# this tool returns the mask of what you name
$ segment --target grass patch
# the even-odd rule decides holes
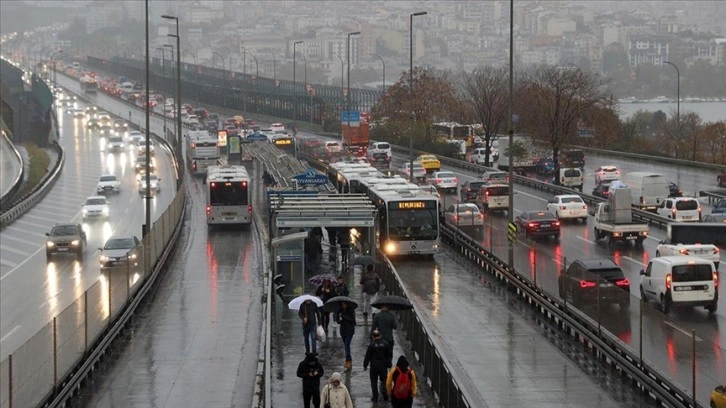
[[[26,174],[26,184],[20,195],[21,197],[28,193],[38,185],[46,174],[50,162],[50,158],[45,150],[41,148],[32,142],[28,142],[21,145],[25,148],[29,158],[29,167],[28,174]]]

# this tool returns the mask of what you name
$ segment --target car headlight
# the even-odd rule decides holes
[[[385,246],[385,252],[390,255],[391,254],[393,254],[396,250],[396,245],[392,242],[388,242]]]
[[[137,257],[137,255],[136,254],[132,254],[130,257],[130,259],[136,259]]]
[[[80,244],[80,240],[73,240],[71,243],[72,246],[78,246]]]
[[[88,210],[85,208],[82,209],[82,214],[85,215],[88,213]]]
[[[108,256],[104,255],[102,255],[99,257],[100,261],[104,262],[109,260]]]
[[[107,215],[109,213],[109,209],[108,207],[104,207],[102,210],[102,213]]]
[[[54,247],[55,245],[55,243],[51,241],[48,241],[47,243],[47,247]]]

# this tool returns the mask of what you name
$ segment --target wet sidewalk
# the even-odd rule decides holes
[[[297,365],[305,358],[305,349],[301,322],[296,310],[289,310],[286,304],[276,298],[273,311],[272,342],[272,407],[287,407],[302,406],[302,381],[296,375]],[[331,321],[328,338],[317,346],[318,357],[324,368],[325,374],[321,381],[321,390],[334,372],[339,372],[350,393],[355,407],[389,407],[391,402],[384,402],[381,395],[378,403],[373,403],[369,376],[370,366],[368,371],[363,371],[363,362],[366,350],[370,342],[371,316],[364,320],[361,308],[356,309],[357,324],[351,347],[351,352],[353,359],[353,369],[346,373],[343,366],[345,358],[342,340]],[[401,354],[405,354],[418,376],[419,396],[414,399],[413,407],[437,407],[430,389],[426,385],[421,368],[407,349],[405,338],[399,330],[394,330],[393,365]],[[343,275],[352,299],[362,305],[362,292],[359,284],[361,268],[356,266],[355,271]],[[325,253],[323,257],[322,273],[332,273],[334,269]],[[307,282],[306,293],[312,294],[317,290],[315,286]],[[330,250],[324,245],[325,251]]]

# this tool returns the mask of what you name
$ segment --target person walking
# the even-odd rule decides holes
[[[300,306],[298,315],[302,321],[302,324],[304,339],[306,353],[310,352],[310,342],[312,342],[312,353],[316,353],[317,351],[316,347],[317,323],[320,313],[318,306],[310,299],[306,299]]]
[[[323,302],[324,304],[330,299],[336,296],[334,288],[331,281],[329,279],[325,279],[321,285],[316,289],[315,295],[319,297]],[[330,320],[330,313],[324,310],[320,311],[321,317],[321,324],[324,330],[327,338],[328,333],[328,329]]]
[[[320,259],[323,252],[321,238],[321,234],[319,235],[315,230],[311,230],[308,234],[308,237],[304,241],[305,267],[306,273],[311,274],[317,273],[318,268],[320,263]]]
[[[335,289],[336,296],[349,296],[349,290],[344,280],[344,276],[342,275],[338,275],[336,280]]]
[[[344,384],[341,383],[341,374],[335,371],[331,376],[329,382],[323,388],[320,395],[320,403],[319,408],[353,408],[353,403],[347,388]]]
[[[374,330],[372,333],[373,340],[369,345],[367,349],[364,361],[364,372],[368,369],[369,363],[371,368],[369,373],[372,395],[371,402],[377,402],[379,395],[379,382],[384,401],[388,401],[388,394],[386,391],[386,374],[391,365],[392,355],[392,349],[388,342],[382,339],[380,331]]]
[[[360,283],[362,287],[363,295],[363,313],[364,319],[367,319],[369,313],[372,311],[371,304],[380,289],[380,277],[375,273],[373,265],[367,265],[366,270],[362,276],[361,275]]]
[[[352,368],[351,344],[353,336],[355,332],[356,322],[354,309],[346,302],[340,302],[340,308],[337,313],[337,318],[336,320],[340,326],[339,332],[343,342],[345,354],[345,361],[344,365],[345,371],[350,371]]]
[[[320,379],[324,374],[324,369],[318,359],[316,353],[306,353],[305,359],[299,363],[297,370],[297,376],[302,379],[304,408],[309,408],[311,400],[314,408],[318,408],[320,405]]]
[[[396,364],[389,372],[386,381],[386,389],[391,398],[391,404],[393,408],[412,408],[413,400],[417,393],[417,385],[416,374],[410,367],[408,361],[405,356],[401,355]]]
[[[380,331],[383,339],[389,342],[392,350],[394,346],[393,330],[397,328],[397,322],[396,317],[390,310],[389,305],[381,305],[381,312],[374,316],[371,329]]]

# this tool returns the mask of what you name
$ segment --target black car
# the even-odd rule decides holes
[[[481,187],[489,183],[485,181],[468,181],[461,185],[460,192],[460,202],[468,202],[475,201],[479,193]]]
[[[559,295],[576,307],[596,305],[599,296],[599,301],[606,305],[618,304],[621,310],[627,310],[630,304],[630,283],[619,266],[609,259],[594,259],[590,260],[575,260],[565,271],[563,270],[558,280]]]
[[[607,199],[609,194],[610,183],[601,183],[597,185],[596,186],[592,191],[592,195],[603,198]]]
[[[536,164],[535,169],[536,174],[542,175],[553,174],[555,170],[555,164],[552,158],[543,158],[538,160]]]
[[[667,197],[682,197],[683,195],[682,191],[680,190],[678,185],[673,182],[669,182],[668,184],[669,190],[669,196]]]
[[[552,236],[558,242],[560,235],[560,221],[558,221],[554,214],[548,211],[524,211],[515,218],[515,223],[517,226],[519,232],[525,235],[525,237],[531,237],[535,238]]]

